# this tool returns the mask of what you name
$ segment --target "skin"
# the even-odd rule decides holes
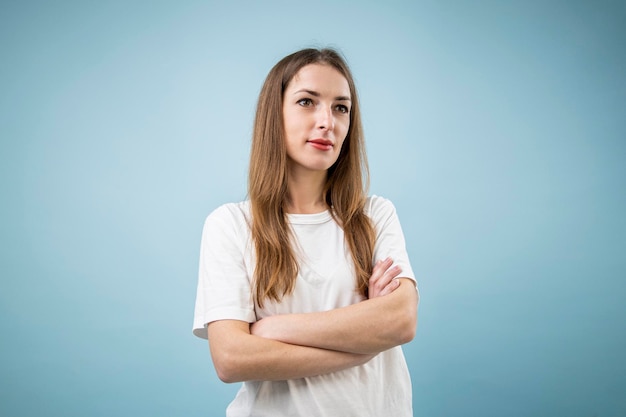
[[[412,280],[401,277],[401,271],[390,258],[376,262],[369,283],[369,299],[356,304],[324,312],[272,316],[252,324],[235,320],[220,320],[208,324],[209,343],[212,358],[219,377],[227,383],[251,380],[281,380],[313,376],[338,371],[366,363],[378,353],[414,339],[417,323],[418,293]],[[288,211],[294,213],[317,213],[328,209],[323,197],[323,188],[328,168],[336,161],[349,128],[350,95],[347,80],[335,69],[327,65],[313,64],[303,67],[291,80],[284,93],[283,120],[285,128],[288,159]]]
[[[309,346],[336,351],[365,354],[375,354],[401,344],[411,341],[415,335],[417,308],[417,293],[413,281],[409,279],[392,279],[401,271],[391,266],[392,260],[388,259],[381,262],[372,276],[380,275],[379,284],[382,288],[378,294],[371,295],[369,299],[360,303],[327,311],[302,314],[291,314],[271,316],[252,324],[251,334],[296,345]]]
[[[283,119],[288,160],[288,182],[289,192],[288,211],[295,213],[312,213],[324,211],[327,207],[321,191],[326,180],[326,172],[337,160],[350,125],[350,90],[347,80],[335,69],[329,65],[312,64],[304,67],[294,76],[284,92],[283,109]],[[319,149],[315,142],[329,143],[329,149]]]

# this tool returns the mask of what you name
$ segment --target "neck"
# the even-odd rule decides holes
[[[287,212],[297,214],[312,214],[324,211],[328,209],[323,192],[326,181],[327,172],[323,171],[309,171],[296,173],[290,170],[288,177],[288,189]]]

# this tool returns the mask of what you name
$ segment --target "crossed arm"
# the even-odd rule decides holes
[[[269,317],[252,324],[236,320],[223,320],[210,323],[208,329],[211,355],[219,377],[226,382],[235,382],[249,380],[281,380],[319,375],[345,369],[365,363],[380,352],[412,340],[416,332],[418,293],[412,280],[398,277],[401,271],[388,259],[376,264],[369,284],[369,299],[356,304],[323,312],[281,315]]]

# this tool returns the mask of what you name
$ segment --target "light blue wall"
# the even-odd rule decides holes
[[[216,378],[205,343],[190,334],[202,220],[217,204],[244,199],[250,131],[255,101],[265,75],[280,57],[305,46],[337,46],[347,55],[360,89],[372,175],[371,192],[391,198],[399,210],[422,295],[418,336],[404,348],[413,375],[415,416],[626,416],[626,220],[626,8],[623,1],[541,1],[291,2],[230,1],[6,2],[0,4],[0,171],[1,175],[0,406],[1,416],[220,416],[238,386],[223,384]]]

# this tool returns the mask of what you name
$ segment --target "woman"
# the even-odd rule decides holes
[[[244,382],[226,416],[412,416],[411,383],[400,345],[413,339],[416,330],[418,294],[395,209],[389,201],[379,197],[365,198],[367,169],[357,95],[351,73],[342,58],[333,50],[306,49],[285,57],[270,71],[260,94],[254,126],[249,175],[249,201],[221,206],[207,218],[203,231],[198,288],[193,333],[208,340],[216,372],[224,382]]]

